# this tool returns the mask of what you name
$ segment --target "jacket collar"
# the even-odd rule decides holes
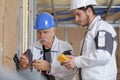
[[[59,40],[55,35],[53,44],[51,50],[51,51],[55,52],[59,50]],[[42,44],[39,43],[39,41],[37,41],[33,44],[31,45],[41,50],[43,50]]]
[[[52,51],[56,51],[54,52],[59,51],[59,40],[55,35],[53,44],[51,50]]]
[[[102,19],[100,16],[96,16],[95,18],[90,25],[89,24],[88,30],[91,30],[94,26],[96,22]]]

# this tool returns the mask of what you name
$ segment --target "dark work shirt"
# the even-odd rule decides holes
[[[49,49],[45,49],[44,45],[43,48],[44,53],[43,56],[43,60],[45,60],[50,63],[52,63],[51,56],[51,48]],[[45,75],[48,79],[49,80],[55,80],[55,77],[52,75],[45,74]],[[44,73],[46,73],[46,71],[41,71]]]

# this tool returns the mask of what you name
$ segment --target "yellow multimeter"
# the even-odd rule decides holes
[[[58,61],[60,62],[64,62],[70,59],[68,58],[63,54],[60,54],[58,57]]]

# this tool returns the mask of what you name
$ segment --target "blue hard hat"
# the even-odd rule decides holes
[[[35,24],[34,29],[39,30],[43,30],[55,27],[56,25],[55,21],[52,15],[46,12],[41,12],[43,13],[38,14],[38,16],[37,16]]]

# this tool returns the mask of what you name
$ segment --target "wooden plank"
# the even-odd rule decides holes
[[[118,79],[116,80],[120,80],[120,45],[119,41],[120,43],[119,38],[120,40],[119,36],[120,36],[119,32],[119,28],[117,28],[119,27],[115,28],[117,35],[117,42],[118,46],[117,44],[116,56],[117,60],[116,58],[117,62],[117,66],[118,72],[118,77],[117,75]]]
[[[23,0],[23,16],[21,17],[23,17],[22,21],[23,25],[22,23],[23,31],[23,33],[22,38],[23,36],[23,41],[22,46],[23,44],[22,48],[22,52],[23,52],[27,49],[27,45],[28,37],[27,38],[28,34],[28,0]]]
[[[3,34],[3,6],[4,8],[3,4],[4,6],[3,1],[5,0],[0,0],[0,64],[2,64],[2,46]]]
[[[13,59],[12,59],[14,54],[15,54],[17,47],[18,32],[18,28],[17,30],[18,26],[18,21],[17,23],[18,19],[17,21],[18,15],[18,0],[8,0],[9,1],[5,2],[5,11],[4,16],[5,14],[4,21],[4,66],[6,66],[10,68],[14,67],[13,66]],[[7,0],[5,0],[3,0],[5,1]]]

